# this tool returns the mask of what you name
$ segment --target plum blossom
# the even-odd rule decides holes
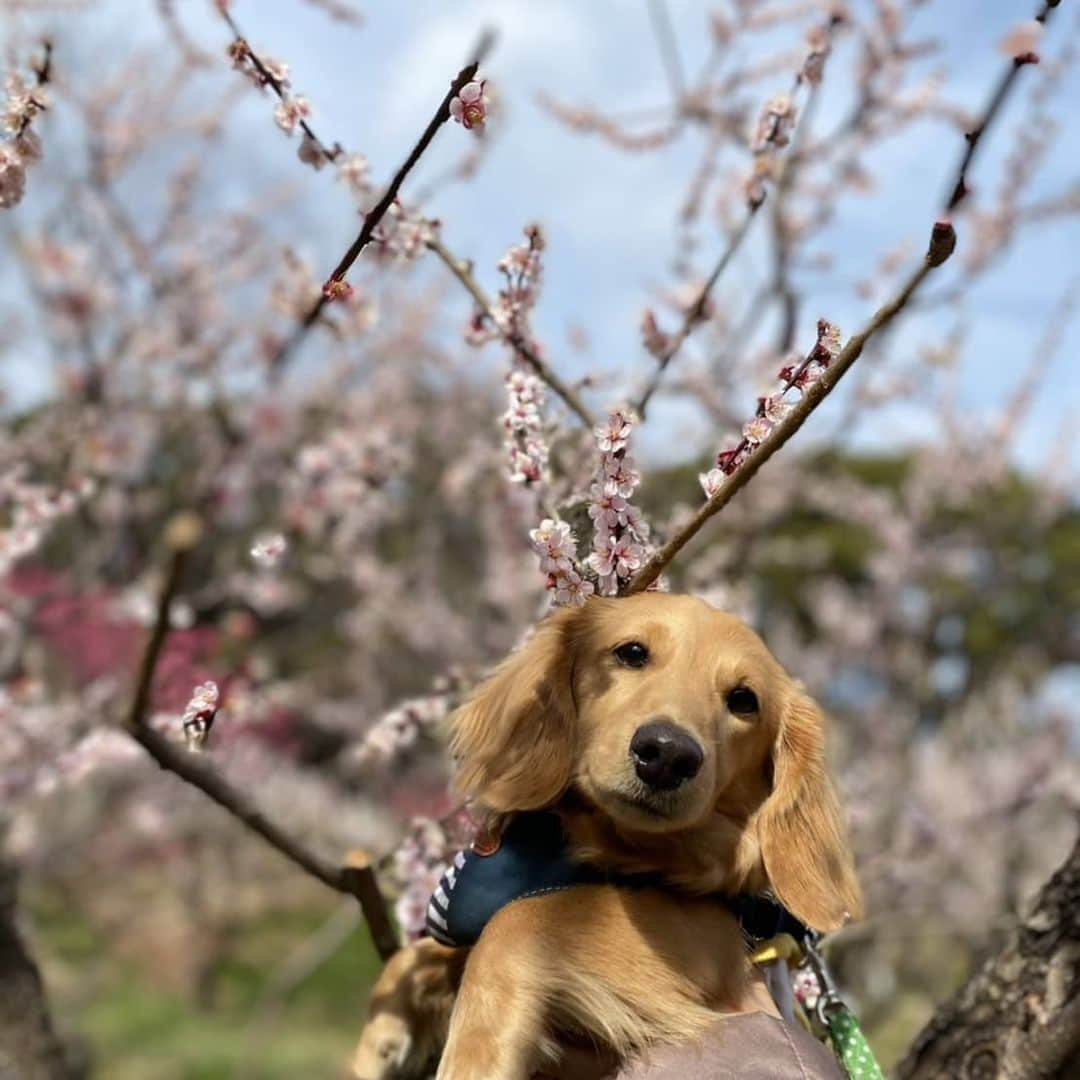
[[[553,602],[559,606],[583,606],[586,601],[595,591],[595,587],[592,582],[584,578],[575,570],[571,569],[556,576],[553,593]]]
[[[440,822],[428,818],[418,817],[413,820],[408,833],[394,854],[393,869],[400,889],[395,906],[395,913],[398,923],[408,940],[413,940],[421,935],[425,929],[427,907],[432,893],[446,870],[456,845]]]
[[[289,135],[293,134],[298,124],[307,120],[311,113],[311,108],[308,99],[302,95],[287,96],[275,107],[274,114],[275,121],[279,128]]]
[[[42,76],[39,72],[39,84],[32,86],[28,85],[17,72],[13,72],[5,78],[5,91],[6,97],[3,111],[0,115],[0,127],[13,136],[17,136],[25,132],[38,114],[48,108],[49,102],[48,94],[40,82]]]
[[[0,475],[0,580],[12,569],[15,563],[39,548],[57,520],[73,513],[82,501],[90,497],[95,489],[92,480],[83,481],[77,487],[59,490],[47,485],[31,483],[25,479],[26,467],[16,466]]]
[[[721,488],[725,479],[726,474],[721,468],[717,467],[709,470],[708,472],[699,474],[698,479],[701,486],[707,499],[712,498]]]
[[[300,161],[311,166],[318,172],[327,162],[327,156],[321,144],[309,134],[305,133],[299,145],[297,155]]]
[[[322,295],[326,300],[332,302],[349,300],[353,295],[354,289],[349,283],[337,278],[331,278],[322,286]]]
[[[26,171],[24,159],[10,146],[0,144],[0,207],[5,209],[13,207],[21,201],[24,195],[26,186]]]
[[[475,348],[499,337],[513,348],[512,364],[506,379],[508,406],[502,417],[510,477],[513,482],[530,486],[546,480],[549,451],[544,435],[542,409],[546,399],[546,386],[526,358],[542,354],[542,346],[533,339],[530,327],[530,313],[538,298],[542,267],[540,255],[544,248],[543,234],[537,225],[525,227],[526,242],[512,247],[497,264],[505,282],[493,312],[475,311],[465,331],[465,340]]]
[[[26,193],[27,166],[40,160],[42,156],[42,144],[39,136],[31,126],[38,114],[48,108],[49,100],[43,84],[47,79],[50,47],[46,45],[46,57],[37,71],[37,83],[29,86],[16,71],[8,75],[5,81],[5,102],[0,118],[0,126],[10,137],[0,145],[0,209],[9,209],[19,204]]]
[[[509,474],[511,482],[532,485],[544,479],[549,453],[542,435],[542,419],[540,411],[546,397],[545,385],[541,379],[516,362],[506,378],[508,407],[501,420],[507,435],[506,442],[509,464]]]
[[[253,560],[257,565],[265,569],[272,569],[279,565],[288,547],[288,543],[284,535],[279,533],[263,534],[256,538],[250,553]]]
[[[364,195],[371,191],[370,170],[370,165],[366,156],[360,153],[354,153],[343,156],[338,162],[336,179],[340,182],[346,184],[356,195]]]
[[[789,95],[777,95],[766,103],[759,119],[752,143],[752,149],[755,154],[763,154],[772,147],[784,147],[789,143],[797,115],[795,104]]]
[[[488,100],[485,92],[486,80],[474,80],[465,84],[450,103],[450,113],[455,122],[462,124],[467,129],[482,126],[486,120]]]
[[[1022,21],[1011,28],[998,45],[998,51],[1020,63],[1038,62],[1038,50],[1043,36],[1043,26],[1037,19]]]
[[[204,748],[219,707],[219,691],[217,685],[210,680],[195,688],[181,718],[181,724],[188,750],[194,752],[199,752]]]
[[[617,451],[624,450],[627,446],[633,425],[632,419],[618,409],[609,414],[607,422],[596,426],[594,430],[597,446],[604,454],[613,454]]]
[[[786,399],[790,392],[802,393],[825,373],[841,351],[842,340],[839,328],[825,319],[819,319],[817,327],[817,339],[814,346],[803,360],[787,363],[778,371],[778,377],[783,385],[778,393],[759,398],[755,416],[743,426],[741,440],[735,447],[723,450],[718,454],[716,468],[698,476],[706,498],[713,498],[723,485],[723,477],[733,474],[769,435],[774,427],[788,416],[792,406]]]
[[[670,335],[661,330],[653,311],[647,308],[643,313],[641,326],[642,340],[645,350],[658,359],[668,350],[671,340]]]
[[[810,49],[804,61],[800,74],[800,80],[804,80],[812,85],[817,85],[822,81],[825,63],[831,51],[832,41],[830,28],[819,26],[811,29],[807,36],[807,42]],[[843,20],[843,16],[839,14],[833,14],[833,24]]]
[[[587,566],[597,575],[597,591],[602,595],[616,595],[633,574],[643,565],[648,553],[647,544],[649,529],[630,500],[640,481],[640,476],[627,452],[636,417],[627,410],[614,409],[605,422],[594,427],[594,437],[601,456],[598,468],[590,489],[588,512],[594,527],[593,543]]]
[[[415,746],[422,737],[434,734],[446,718],[453,704],[450,694],[443,692],[406,700],[380,717],[367,731],[350,753],[351,762],[361,770],[386,767],[392,764]]]
[[[533,549],[540,558],[540,571],[545,574],[559,574],[573,569],[576,550],[576,540],[570,527],[567,523],[548,518],[543,520],[538,528],[531,530],[529,534]]]
[[[572,605],[580,607],[596,588],[582,573],[576,562],[577,541],[568,523],[546,517],[540,525],[529,533],[532,548],[539,558],[539,566],[542,573],[546,575],[546,584],[554,603],[559,606]]]
[[[401,263],[409,263],[424,251],[429,240],[437,236],[438,222],[407,210],[396,198],[372,234],[372,253],[383,260]]]

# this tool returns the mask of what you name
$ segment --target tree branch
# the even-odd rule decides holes
[[[643,591],[656,581],[665,568],[711,517],[723,509],[769,459],[794,436],[813,412],[833,390],[847,371],[853,366],[873,336],[889,325],[904,307],[929,273],[947,260],[955,246],[955,233],[950,225],[941,223],[934,226],[928,250],[922,263],[891,300],[877,310],[863,330],[851,337],[823,374],[805,390],[800,400],[771,430],[754,451],[675,535],[654,554],[635,576],[627,588],[627,595]]]
[[[730,238],[718,261],[692,304],[687,310],[681,327],[671,338],[666,347],[657,357],[657,363],[652,375],[634,407],[640,418],[645,419],[648,404],[658,388],[668,366],[697,325],[705,320],[705,314],[712,291],[721,276],[741,246],[762,203],[752,203],[747,208],[742,221]]]
[[[988,960],[954,998],[940,1006],[896,1069],[897,1080],[924,1080],[944,1076],[961,1078],[995,1076],[1011,1080],[1075,1076],[1080,1055],[1080,839],[1067,859],[1042,889],[1028,916],[1016,927],[1001,952]]]
[[[741,247],[759,210],[766,200],[765,195],[748,200],[742,221],[731,235],[715,266],[693,302],[687,310],[679,330],[671,336],[666,346],[657,356],[657,366],[633,408],[641,418],[645,419],[647,407],[658,387],[668,366],[692,332],[705,319],[710,296],[718,281]],[[843,23],[843,17],[833,14],[823,29],[830,49],[836,28]],[[791,94],[792,98],[806,79],[803,68],[795,76]],[[817,83],[811,83],[806,110],[815,97]],[[778,187],[788,170],[785,166],[778,182]],[[795,133],[805,124],[805,116]],[[789,160],[794,151],[793,146],[788,153]],[[763,151],[755,150],[755,155]]]
[[[401,186],[433,140],[438,131],[450,118],[450,104],[463,87],[475,77],[480,64],[494,43],[494,34],[488,31],[483,34],[472,52],[474,57],[455,77],[424,131],[394,175],[379,201],[365,216],[362,228],[331,274],[327,283],[340,282],[372,238],[375,230],[396,199]],[[288,337],[284,340],[270,360],[269,367],[271,371],[280,371],[311,328],[316,323],[329,300],[325,292],[317,299]]]
[[[971,131],[966,133],[967,147],[959,163],[944,209],[945,214],[952,213],[968,194],[967,173],[975,158],[983,137],[1004,105],[1021,69],[1038,60],[1031,57],[1017,57],[1012,59],[995,88],[980,118]],[[1044,0],[1038,13],[1035,17],[1036,21],[1045,25],[1053,12],[1060,4],[1061,0]]]
[[[252,49],[247,38],[242,32],[228,8],[227,4],[216,4],[217,10],[234,35],[233,48],[243,50],[265,85],[269,86],[280,101],[285,102],[290,98],[285,87],[265,64],[258,54]],[[337,142],[331,150],[320,140],[306,120],[300,118],[298,125],[328,163],[334,163],[344,150]]]
[[[575,391],[563,381],[531,347],[519,333],[504,330],[490,299],[476,280],[469,263],[454,256],[441,241],[433,237],[427,241],[427,248],[434,252],[469,293],[477,305],[499,331],[502,338],[515,352],[564,402],[571,411],[589,428],[596,422]]]
[[[630,594],[644,590],[654,583],[666,567],[709,519],[721,510],[749,481],[766,461],[788,441],[860,356],[867,342],[878,332],[888,326],[917,290],[926,276],[950,257],[956,242],[956,234],[947,218],[934,226],[929,248],[923,263],[890,301],[877,311],[863,331],[851,338],[823,376],[812,385],[784,419],[779,422],[745,461],[696,512],[689,522],[652,556],[631,581],[626,591]],[[966,176],[982,137],[1004,105],[1020,68],[1031,62],[1031,58],[1019,57],[1011,61],[1010,67],[992,95],[982,117],[968,137],[968,144],[960,159],[952,196],[945,207],[950,212],[967,194]],[[1035,19],[1044,25],[1061,0],[1045,0]]]
[[[201,538],[201,522],[192,514],[183,514],[172,520],[166,532],[166,542],[172,553],[158,600],[156,618],[140,662],[132,701],[123,727],[161,767],[197,788],[310,875],[336,891],[354,897],[360,905],[379,955],[385,960],[397,950],[399,943],[369,859],[360,851],[350,853],[344,867],[334,866],[270,820],[254,803],[233,787],[206,759],[190,753],[147,725],[153,678],[169,629],[169,611],[188,557]]]

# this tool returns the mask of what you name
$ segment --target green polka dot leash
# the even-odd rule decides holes
[[[883,1074],[875,1058],[855,1016],[847,1007],[842,1004],[830,1010],[825,1021],[830,1041],[850,1080],[884,1080]]]
[[[841,997],[818,948],[818,934],[809,934],[803,943],[805,961],[795,979],[795,996],[807,1013],[813,1017],[827,1036],[841,1064],[850,1080],[884,1080],[884,1075],[854,1014]]]

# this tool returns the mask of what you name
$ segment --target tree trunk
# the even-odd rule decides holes
[[[1080,1076],[1080,839],[1065,862],[1043,888],[1027,917],[1015,928],[1002,952],[989,959],[954,997],[939,1008],[897,1068],[896,1080],[927,1080],[947,1077],[959,1080],[1063,1080]]]
[[[15,867],[0,854],[0,1080],[74,1080],[82,1073],[68,1061],[65,1047],[54,1030],[48,1011],[41,977],[16,924],[17,878]]]

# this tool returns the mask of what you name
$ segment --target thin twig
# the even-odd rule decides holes
[[[450,118],[450,104],[464,86],[475,77],[480,64],[494,43],[494,33],[486,30],[472,52],[473,59],[459,71],[422,134],[391,180],[379,201],[365,216],[362,228],[331,274],[327,284],[341,281],[371,239],[375,230],[396,199],[401,185],[433,140],[438,131]],[[318,319],[329,300],[325,290],[312,305],[290,335],[282,343],[269,362],[271,372],[279,371]]]
[[[35,78],[35,86],[40,89],[50,83],[52,72],[51,68],[53,47],[52,39],[46,38],[42,40],[43,54],[41,60],[32,67]],[[28,109],[14,134],[18,137],[23,135],[29,127],[37,112],[44,110],[46,106],[44,101],[31,95],[31,99],[34,108]]]
[[[861,331],[850,338],[835,359],[819,378],[809,386],[788,414],[776,424],[755,450],[700,508],[680,530],[649,559],[628,585],[627,594],[643,591],[656,581],[665,568],[711,517],[723,509],[773,455],[789,441],[858,359],[867,343],[874,335],[890,324],[929,273],[947,260],[955,245],[955,233],[950,225],[941,223],[935,225],[927,253],[922,263],[891,300],[880,308]]]
[[[706,319],[706,313],[712,291],[742,245],[765,199],[748,200],[742,221],[730,236],[727,244],[719,259],[694,301],[687,310],[679,330],[671,336],[665,348],[656,356],[657,364],[646,386],[634,407],[639,417],[644,420],[648,405],[663,378],[666,369],[695,328]],[[835,31],[844,22],[840,16],[832,15],[825,27],[830,48]],[[805,124],[805,115],[815,95],[816,85],[812,83],[806,108],[795,133]],[[806,79],[802,69],[796,75],[791,93],[792,97]],[[788,156],[795,151],[793,146]]]
[[[655,553],[629,583],[626,592],[632,594],[646,589],[656,581],[665,568],[706,522],[728,504],[756,473],[795,433],[859,357],[868,341],[881,330],[885,329],[905,306],[929,273],[950,256],[957,240],[952,226],[945,220],[935,224],[929,249],[923,263],[891,300],[878,310],[864,329],[850,339],[824,374],[805,391],[802,398],[785,418],[775,425],[758,447],[698,510],[686,525]],[[966,177],[981,138],[1003,106],[1015,82],[1018,70],[1031,60],[1020,58],[1015,60],[993,93],[981,119],[967,137],[968,144],[959,164],[951,198],[945,208],[948,213],[963,199],[967,191]],[[1060,0],[1045,0],[1036,20],[1045,25],[1052,10],[1060,5]]]
[[[717,282],[741,246],[762,203],[748,205],[743,220],[731,236],[720,258],[692,304],[687,310],[681,327],[670,339],[665,349],[657,357],[656,366],[650,379],[634,407],[641,420],[645,418],[648,404],[659,385],[668,366],[697,325],[704,320],[711,293]]]
[[[967,181],[967,173],[975,158],[983,137],[1001,110],[1021,69],[1037,60],[1031,57],[1017,57],[1012,60],[997,84],[981,117],[972,130],[966,133],[967,146],[961,158],[953,181],[949,189],[950,193],[944,208],[945,213],[951,213],[965,198],[969,192]],[[1045,26],[1052,11],[1060,5],[1061,0],[1045,0],[1034,20]]]
[[[266,66],[260,57],[251,47],[248,39],[243,33],[226,5],[218,3],[217,10],[234,36],[233,46],[242,49],[244,55],[250,59],[263,83],[269,86],[281,102],[287,102],[290,96],[285,87]],[[306,120],[300,118],[299,126],[303,132],[318,149],[320,153],[328,163],[334,163],[344,151],[338,142],[330,150],[316,134]]]
[[[439,239],[432,237],[427,242],[428,249],[434,252],[469,293],[478,307],[498,330],[503,339],[515,352],[564,402],[587,427],[593,427],[595,420],[576,392],[562,380],[525,340],[519,333],[503,329],[490,299],[476,280],[469,263],[454,256]]]
[[[665,0],[648,0],[649,13],[652,26],[673,97],[675,110],[679,110],[685,91],[685,76],[676,38]]]
[[[201,756],[192,754],[147,725],[153,679],[169,629],[169,611],[189,555],[199,541],[202,526],[197,517],[188,513],[173,520],[165,536],[172,555],[158,599],[155,621],[140,661],[131,703],[124,722],[125,729],[161,767],[193,785],[313,877],[338,892],[354,897],[359,903],[378,953],[385,960],[398,949],[399,943],[369,860],[363,852],[352,852],[341,868],[327,861],[277,825]]]

